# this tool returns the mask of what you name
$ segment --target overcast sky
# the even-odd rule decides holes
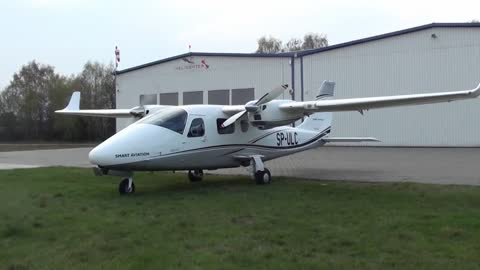
[[[327,0],[298,0],[294,1],[246,0],[239,1],[215,0],[180,0],[176,1],[146,0],[125,1],[119,0],[22,0],[13,1],[0,0],[0,58],[0,88],[4,88],[22,65],[34,60],[55,66],[58,72],[65,74],[78,73],[88,60],[107,63],[113,60],[114,45],[118,45],[121,51],[121,69],[187,52],[190,43],[193,51],[210,52],[253,52],[256,48],[256,40],[263,35],[271,35],[286,41],[292,37],[301,37],[308,32],[327,33],[330,44],[334,44],[434,22],[466,22],[480,18],[480,1],[436,1],[404,0],[400,1],[354,0],[339,1]]]

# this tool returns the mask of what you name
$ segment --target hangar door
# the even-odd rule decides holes
[[[208,104],[219,105],[228,105],[230,104],[229,97],[229,90],[212,90],[208,91]]]
[[[140,95],[139,105],[154,105],[158,104],[157,101],[157,94],[143,94],[145,95]]]
[[[184,105],[197,104],[203,104],[203,91],[193,91],[189,92],[184,92],[183,95],[183,103]]]
[[[160,96],[160,105],[171,105],[176,106],[179,104],[178,99],[178,93],[161,93]]]
[[[254,88],[243,88],[241,89],[232,89],[232,105],[243,105],[250,101],[254,100]]]

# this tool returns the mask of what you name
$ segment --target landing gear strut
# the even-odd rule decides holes
[[[203,170],[201,169],[196,169],[194,170],[189,170],[188,175],[190,181],[193,182],[198,182],[203,180]]]
[[[261,156],[252,156],[252,160],[253,174],[256,184],[260,185],[269,184],[271,183],[271,175],[270,171],[266,168],[264,166]]]
[[[135,186],[132,177],[127,177],[122,180],[119,185],[119,193],[122,195],[135,193]]]

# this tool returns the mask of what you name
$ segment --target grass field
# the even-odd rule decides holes
[[[87,169],[53,168],[0,171],[0,269],[480,269],[480,188],[474,187],[425,185],[415,184],[386,184],[308,181],[278,178],[269,186],[256,186],[249,177],[209,176],[201,183],[189,183],[184,174],[158,173],[145,173],[136,175],[136,194],[132,196],[119,196],[117,192],[118,177],[96,178]]]
[[[39,150],[56,149],[76,148],[85,147],[94,147],[97,143],[45,143],[0,143],[0,152],[21,151]]]

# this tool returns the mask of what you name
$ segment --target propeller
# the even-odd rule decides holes
[[[267,103],[273,100],[279,96],[288,88],[288,84],[284,84],[271,90],[271,91],[262,96],[261,98],[256,101],[252,101],[248,102],[245,106],[245,110],[237,113],[232,116],[225,121],[221,126],[224,128],[232,124],[243,116],[248,112],[254,113],[259,111],[261,106],[262,105]]]

